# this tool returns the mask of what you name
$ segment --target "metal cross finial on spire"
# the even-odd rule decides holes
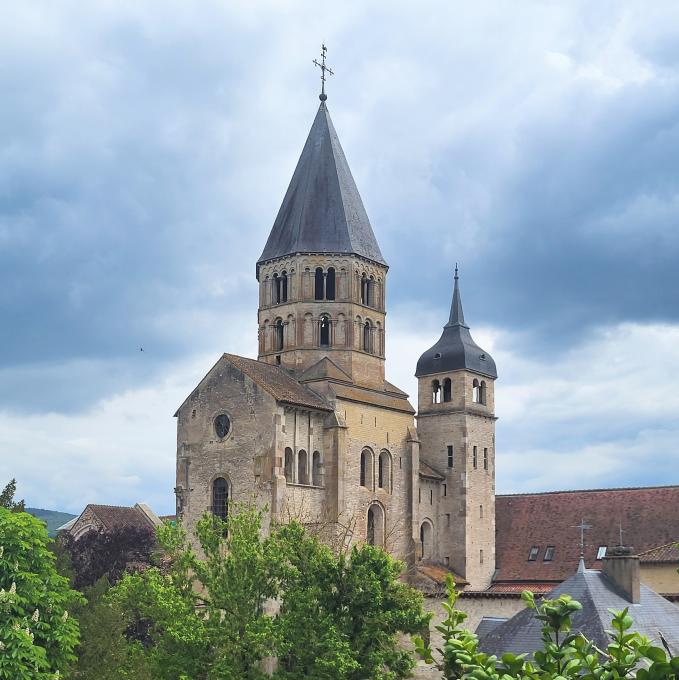
[[[584,559],[584,549],[585,545],[584,534],[585,530],[588,530],[592,528],[591,525],[586,524],[585,520],[582,519],[580,524],[572,527],[573,528],[580,529],[581,537],[580,545],[581,549],[580,557]]]
[[[327,49],[327,47],[322,43],[321,62],[315,59],[313,61],[314,64],[321,69],[322,75],[321,74],[322,90],[319,99],[323,102],[327,100],[327,96],[325,93],[326,71],[330,75],[334,75],[334,72],[325,64]]]
[[[455,268],[455,272],[454,277],[456,280],[459,279],[458,270],[458,264],[456,261]]]

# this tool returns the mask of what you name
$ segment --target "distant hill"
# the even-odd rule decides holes
[[[75,515],[63,512],[42,509],[30,508],[26,508],[25,511],[46,523],[49,535],[53,537],[56,535],[56,529],[77,516]]]

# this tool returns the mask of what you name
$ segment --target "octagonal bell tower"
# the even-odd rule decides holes
[[[481,590],[489,587],[495,567],[495,438],[494,385],[497,375],[495,363],[491,356],[475,343],[465,322],[460,295],[458,270],[456,266],[450,317],[438,342],[423,354],[417,362],[416,376],[419,384],[417,426],[420,442],[420,459],[444,477],[443,486],[439,499],[439,515],[435,520],[433,558],[447,564],[470,583],[470,590]]]
[[[386,263],[383,258],[327,108],[324,94],[320,106],[263,252],[257,264],[257,277],[260,288],[258,317],[259,327],[259,360],[277,364],[301,374],[324,358],[329,358],[357,384],[384,386]]]

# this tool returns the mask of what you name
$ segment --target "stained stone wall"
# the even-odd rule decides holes
[[[421,459],[444,476],[437,511],[438,523],[436,557],[470,582],[471,589],[480,590],[489,586],[495,566],[495,512],[494,501],[495,479],[495,429],[493,381],[484,376],[462,370],[419,378],[418,386],[418,432],[421,444]],[[452,385],[451,400],[446,402],[440,392],[440,403],[434,403],[432,385],[436,380],[442,389],[446,378],[450,378]],[[472,396],[474,380],[486,384],[486,404],[474,403]],[[449,464],[449,449],[452,445],[452,468]]]
[[[224,477],[229,482],[229,502],[254,502],[259,507],[271,506],[276,424],[280,417],[275,399],[222,357],[177,412],[177,460],[176,477],[177,511],[191,534],[194,524],[212,505],[212,484],[216,477]],[[231,428],[227,436],[221,439],[216,434],[214,425],[215,417],[225,412],[231,421]]]

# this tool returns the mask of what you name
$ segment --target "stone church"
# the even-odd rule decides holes
[[[438,341],[421,356],[414,371],[419,381],[416,412],[405,393],[385,379],[387,268],[322,95],[321,103],[256,269],[259,291],[257,360],[229,354],[222,355],[177,411],[176,510],[189,532],[206,510],[224,518],[234,502],[254,502],[264,510],[266,522],[297,518],[312,525],[327,527],[348,542],[366,541],[384,547],[412,570],[420,564],[446,567],[474,591],[489,588],[495,567],[495,439],[494,384],[497,375],[494,359],[474,342],[463,314],[458,274],[456,270],[450,316]]]

